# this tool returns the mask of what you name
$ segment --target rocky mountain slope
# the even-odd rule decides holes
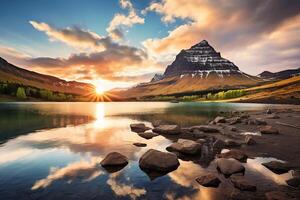
[[[258,75],[258,77],[269,80],[280,80],[290,78],[295,76],[300,75],[300,68],[296,69],[292,69],[276,72],[272,73],[274,72],[265,71]]]
[[[243,88],[249,85],[254,85],[260,82],[262,80],[257,77],[251,76],[242,72],[235,64],[224,58],[222,58],[220,52],[217,52],[205,39],[199,43],[186,50],[182,50],[176,57],[173,63],[166,68],[164,74],[160,75],[155,75],[151,81],[147,83],[143,83],[120,94],[129,97],[140,97],[147,96],[166,95],[182,93],[189,93],[206,90],[234,89],[239,88]]]
[[[0,57],[0,81],[5,82],[18,83],[23,85],[36,87],[42,89],[46,89],[59,92],[75,94],[84,95],[90,93],[94,89],[93,85],[74,81],[66,81],[53,76],[45,75],[41,74],[31,71],[20,68],[9,63],[7,61]]]

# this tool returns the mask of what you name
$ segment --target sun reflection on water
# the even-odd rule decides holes
[[[97,128],[104,128],[106,126],[105,115],[105,108],[104,103],[97,103],[95,109],[95,119],[96,119],[94,123],[94,127]]]

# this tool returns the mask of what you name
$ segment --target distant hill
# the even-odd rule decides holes
[[[221,53],[216,51],[205,39],[197,44],[193,45],[190,49],[182,50],[176,57],[173,63],[166,68],[164,74],[160,75],[156,74],[150,82],[140,84],[125,91],[119,93],[119,95],[131,98],[148,96],[165,95],[184,93],[190,93],[199,91],[229,89],[236,89],[243,88],[260,83],[262,80],[258,77],[252,76],[240,71],[238,67],[233,63],[225,58],[221,57]]]
[[[45,89],[53,91],[72,94],[83,95],[87,94],[94,90],[94,86],[90,84],[73,81],[66,81],[53,76],[46,75],[23,69],[7,62],[7,61],[0,57],[0,81],[5,82],[16,83],[28,86],[36,87],[41,89]]]
[[[276,72],[272,73],[274,72],[265,71],[259,74],[258,77],[265,79],[272,80],[281,80],[293,77],[294,76],[300,75],[300,68],[296,69],[292,69]]]

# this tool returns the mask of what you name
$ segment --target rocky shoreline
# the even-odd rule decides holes
[[[217,187],[223,182],[224,178],[229,181],[236,190],[230,194],[230,199],[266,199],[270,200],[281,199],[298,199],[300,186],[300,159],[298,155],[300,154],[300,129],[299,125],[300,115],[299,111],[288,109],[272,110],[268,109],[263,112],[220,112],[220,116],[209,122],[205,125],[200,125],[188,127],[183,127],[173,124],[165,124],[160,121],[152,121],[152,127],[147,127],[144,123],[130,124],[131,131],[148,140],[154,137],[161,135],[175,142],[166,148],[166,152],[150,149],[142,155],[139,161],[140,168],[148,175],[151,180],[175,170],[180,166],[179,160],[186,160],[195,162],[205,168],[212,162],[216,163],[215,171],[195,178],[198,184],[207,187]],[[272,157],[280,160],[261,163],[262,166],[276,174],[293,173],[293,177],[286,181],[286,186],[281,186],[273,190],[265,191],[258,188],[256,183],[248,179],[243,175],[248,172],[244,166],[248,159],[256,157]],[[103,167],[114,166],[119,170],[126,166],[129,161],[126,157],[119,153],[115,152],[107,155],[101,163]],[[132,143],[137,147],[146,147],[147,143]]]

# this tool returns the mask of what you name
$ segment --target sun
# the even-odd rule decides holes
[[[101,86],[96,86],[95,91],[97,95],[103,95],[105,91],[104,90]]]

